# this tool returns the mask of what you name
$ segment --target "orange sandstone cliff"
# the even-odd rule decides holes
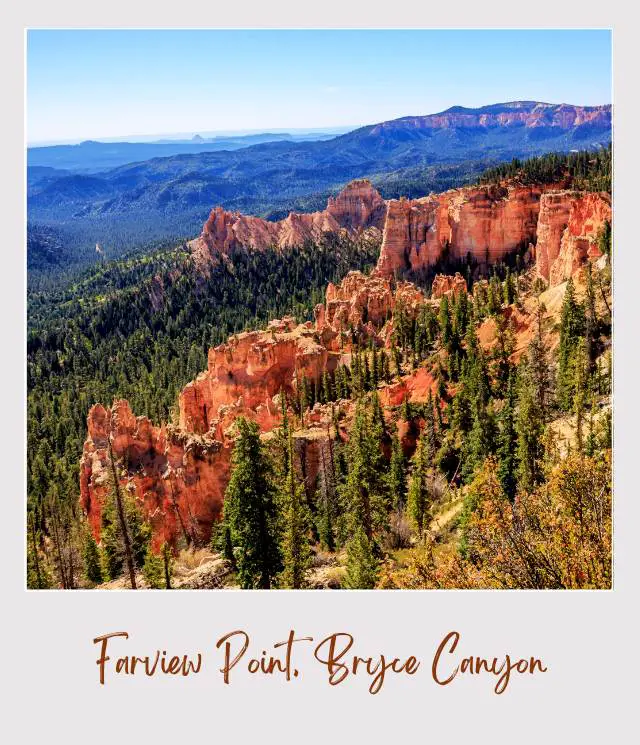
[[[557,185],[523,185],[516,182],[459,188],[417,199],[384,200],[366,178],[349,183],[335,198],[330,198],[326,210],[305,214],[292,213],[286,218],[277,222],[215,208],[206,222],[201,235],[189,244],[195,261],[204,272],[212,263],[229,260],[238,250],[264,250],[269,247],[285,250],[305,243],[322,241],[323,236],[345,234],[354,239],[368,231],[383,238],[375,274],[386,277],[429,268],[442,259],[463,260],[469,255],[483,266],[491,265],[518,249],[531,249],[529,256],[535,254],[538,273],[555,285],[573,271],[585,257],[597,255],[597,236],[605,220],[612,220],[609,194],[570,191]]]
[[[330,198],[326,209],[319,212],[298,214],[292,212],[284,219],[276,222],[225,210],[221,207],[214,208],[204,226],[201,235],[189,244],[197,265],[205,269],[208,264],[232,255],[234,251],[245,249],[264,250],[269,247],[285,249],[303,245],[306,241],[319,242],[326,234],[338,234],[343,230],[353,238],[366,229],[381,229],[386,211],[386,203],[369,181],[362,179],[351,182],[334,198]]]
[[[609,194],[577,192],[549,186],[525,186],[513,184],[461,188],[414,200],[399,199],[388,202],[381,249],[376,273],[384,276],[420,270],[434,265],[442,258],[464,260],[469,254],[480,264],[491,265],[515,250],[531,248],[535,253],[538,273],[553,284],[559,283],[573,272],[585,258],[598,255],[597,237],[605,221],[611,221],[611,205]]]
[[[599,257],[598,236],[605,222],[611,222],[612,216],[610,195],[603,193],[579,193],[568,191],[553,191],[543,194],[541,198],[535,254],[536,268],[539,275],[548,281],[551,286],[556,285],[571,277],[587,258]]]

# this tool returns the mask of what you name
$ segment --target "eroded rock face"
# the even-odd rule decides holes
[[[548,281],[551,286],[559,284],[573,275],[587,259],[599,256],[598,237],[606,221],[611,223],[611,199],[607,193],[583,193],[568,191],[555,191],[544,194],[541,199],[537,241],[535,249],[536,269],[539,275]]]
[[[416,286],[408,282],[401,282],[393,287],[390,279],[379,275],[366,276],[360,272],[349,272],[339,286],[330,283],[327,288],[325,303],[317,305],[314,311],[317,331],[323,343],[335,351],[340,347],[344,348],[349,346],[349,339],[345,335],[348,330],[353,329],[370,337],[376,337],[385,343],[387,336],[382,329],[389,324],[396,306],[401,305],[409,317],[415,317],[420,306],[425,303],[425,296]]]
[[[80,499],[95,538],[99,541],[102,524],[102,511],[112,483],[108,444],[109,437],[121,489],[132,495],[152,527],[153,546],[157,551],[165,540],[172,543],[181,535],[189,542],[204,542],[209,539],[211,526],[221,513],[224,492],[229,476],[231,448],[210,435],[201,436],[164,426],[156,427],[145,417],[135,417],[127,401],[117,400],[109,410],[99,404],[92,406],[88,416],[88,434],[80,464]]]
[[[446,254],[453,259],[464,259],[469,253],[481,264],[493,264],[507,254],[535,240],[540,198],[543,188],[538,186],[490,185],[452,190],[416,200],[391,200],[388,205],[381,250],[376,272],[387,277],[399,271],[416,271],[433,265]]]
[[[579,192],[548,186],[521,186],[508,184],[458,189],[416,200],[392,200],[388,204],[381,249],[375,273],[388,277],[400,272],[417,271],[434,265],[440,258],[465,259],[469,253],[479,264],[492,265],[517,249],[533,248],[538,273],[553,285],[560,283],[573,274],[586,259],[599,256],[597,237],[605,221],[611,221],[611,201],[608,194]]]
[[[381,229],[387,205],[369,181],[361,179],[351,182],[334,198],[330,198],[326,210],[312,213],[291,213],[283,220],[272,222],[260,218],[227,211],[220,207],[214,208],[204,226],[201,235],[190,244],[193,257],[199,267],[204,270],[213,262],[225,260],[238,250],[264,250],[271,246],[282,250],[303,245],[306,241],[319,242],[326,234],[339,234],[342,230],[353,237],[368,229]]]
[[[456,272],[455,275],[444,275],[440,274],[436,275],[433,281],[431,292],[431,298],[435,300],[447,296],[455,296],[459,294],[467,292],[467,282],[460,273]]]
[[[229,438],[228,430],[237,416],[243,415],[255,420],[263,431],[268,431],[279,423],[279,395],[282,390],[289,398],[295,393],[298,382],[305,378],[311,382],[318,382],[325,370],[333,372],[339,357],[321,344],[312,324],[296,325],[295,319],[289,317],[279,321],[273,321],[265,331],[247,332],[233,336],[224,344],[209,350],[207,371],[201,374],[184,388],[179,399],[179,425],[182,430],[200,433],[213,432],[217,438],[225,441]]]

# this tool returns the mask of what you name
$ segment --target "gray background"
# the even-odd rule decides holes
[[[217,8],[214,3],[182,3],[172,11],[164,11],[159,3],[112,0],[109,4],[27,2],[22,9],[4,10],[1,32],[4,169],[0,183],[3,220],[2,349],[2,514],[3,590],[2,637],[4,728],[10,742],[124,743],[201,741],[302,743],[420,741],[593,743],[630,741],[637,696],[636,527],[638,523],[637,364],[639,188],[636,23],[621,3],[495,2],[489,6],[475,2],[436,5],[410,0],[394,5],[335,2],[310,3],[306,11],[299,3],[238,3]],[[528,25],[614,27],[615,177],[615,590],[611,592],[270,592],[93,593],[29,592],[24,591],[24,328],[23,47],[24,27],[92,26],[367,26],[373,23],[383,26],[523,26]],[[231,686],[223,686],[215,640],[237,627],[249,632],[255,653],[286,637],[289,629],[319,639],[335,631],[347,631],[356,637],[356,654],[417,655],[423,664],[414,677],[390,676],[377,696],[367,693],[368,679],[359,676],[333,688],[306,646],[297,650],[301,676],[290,682],[237,670]],[[434,684],[430,675],[431,658],[440,639],[453,628],[462,633],[460,650],[469,654],[540,656],[550,669],[545,675],[514,677],[505,694],[496,697],[491,678],[464,676],[445,688]],[[114,642],[113,652],[145,654],[164,648],[170,653],[204,652],[203,672],[187,678],[112,677],[99,687],[93,636],[121,630],[130,632],[130,642]],[[522,54],[544,53],[532,48]]]

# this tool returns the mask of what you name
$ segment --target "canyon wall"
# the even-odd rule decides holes
[[[80,464],[80,500],[94,535],[99,540],[102,524],[102,513],[106,498],[112,488],[112,474],[109,459],[109,437],[120,486],[128,494],[132,494],[152,528],[153,549],[158,550],[165,541],[172,543],[181,535],[188,542],[202,542],[208,539],[212,525],[221,515],[223,496],[229,477],[231,446],[216,439],[208,433],[203,436],[169,426],[156,427],[145,417],[135,417],[127,401],[119,400],[109,410],[99,404],[92,407],[88,415],[88,432]]]
[[[212,263],[231,260],[234,252],[241,250],[264,250],[269,247],[285,250],[309,241],[317,242],[329,234],[345,234],[355,239],[366,231],[382,232],[382,244],[375,274],[386,277],[429,268],[442,259],[463,260],[470,254],[480,265],[490,265],[519,249],[531,249],[539,274],[554,285],[564,280],[585,257],[597,255],[597,236],[605,220],[611,220],[611,203],[608,194],[571,191],[556,185],[525,185],[509,183],[459,188],[417,199],[384,200],[369,181],[362,179],[349,184],[335,197],[330,198],[324,211],[304,214],[293,213],[277,223],[215,207],[204,226],[201,235],[190,244],[195,263],[205,273]]]
[[[189,244],[196,264],[204,270],[211,264],[230,256],[237,250],[264,250],[269,247],[274,247],[282,250],[303,245],[306,241],[319,242],[326,234],[338,234],[344,230],[350,237],[355,237],[368,229],[382,229],[387,205],[380,195],[367,180],[356,180],[347,185],[335,198],[330,198],[325,210],[312,213],[291,213],[284,219],[276,222],[225,210],[221,207],[214,208],[204,225],[201,235]]]
[[[536,257],[536,269],[541,276],[553,285],[562,282],[576,270],[586,258],[600,255],[596,239],[606,220],[611,222],[611,202],[609,194],[572,191],[551,186],[527,186],[506,184],[462,188],[415,200],[392,200],[388,203],[381,250],[375,273],[383,276],[390,276],[424,269],[434,265],[441,259],[464,260],[469,253],[480,264],[491,265],[518,249],[530,249],[530,255]]]
[[[536,269],[539,275],[548,281],[551,286],[559,284],[573,275],[586,259],[599,256],[598,237],[605,223],[612,221],[611,198],[607,193],[585,193],[566,191],[552,191],[542,195],[540,205],[535,256]]]

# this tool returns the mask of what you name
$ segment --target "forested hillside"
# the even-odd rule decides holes
[[[147,416],[156,427],[168,421],[177,433],[176,394],[207,367],[206,351],[249,328],[264,328],[270,320],[292,314],[304,322],[318,303],[327,311],[326,284],[339,282],[351,270],[370,271],[379,255],[377,240],[337,238],[280,252],[238,252],[206,274],[195,271],[185,245],[105,263],[54,289],[43,287],[29,291],[28,382],[28,586],[273,587],[609,587],[611,583],[611,270],[611,230],[607,222],[597,239],[598,261],[585,261],[570,280],[548,287],[522,259],[473,268],[464,279],[442,282],[430,299],[433,276],[425,277],[424,291],[390,279],[389,293],[368,302],[383,280],[362,279],[366,293],[339,300],[359,318],[328,329],[322,315],[295,332],[273,328],[260,337],[264,343],[287,346],[302,335],[313,349],[326,349],[340,361],[314,381],[303,378],[274,398],[281,407],[277,425],[265,436],[250,418],[237,417],[228,433],[234,444],[222,521],[210,528],[174,506],[182,530],[161,541],[139,502],[125,486],[148,468],[107,452],[106,493],[99,543],[79,505],[79,467],[90,406],[126,397],[137,416]],[[601,188],[610,172],[609,150],[601,156],[573,156],[512,164],[503,175],[555,179],[558,174]],[[183,440],[193,449],[212,447],[205,432]],[[318,471],[310,478],[304,451],[317,453]],[[489,182],[502,176],[494,170],[482,177]]]

